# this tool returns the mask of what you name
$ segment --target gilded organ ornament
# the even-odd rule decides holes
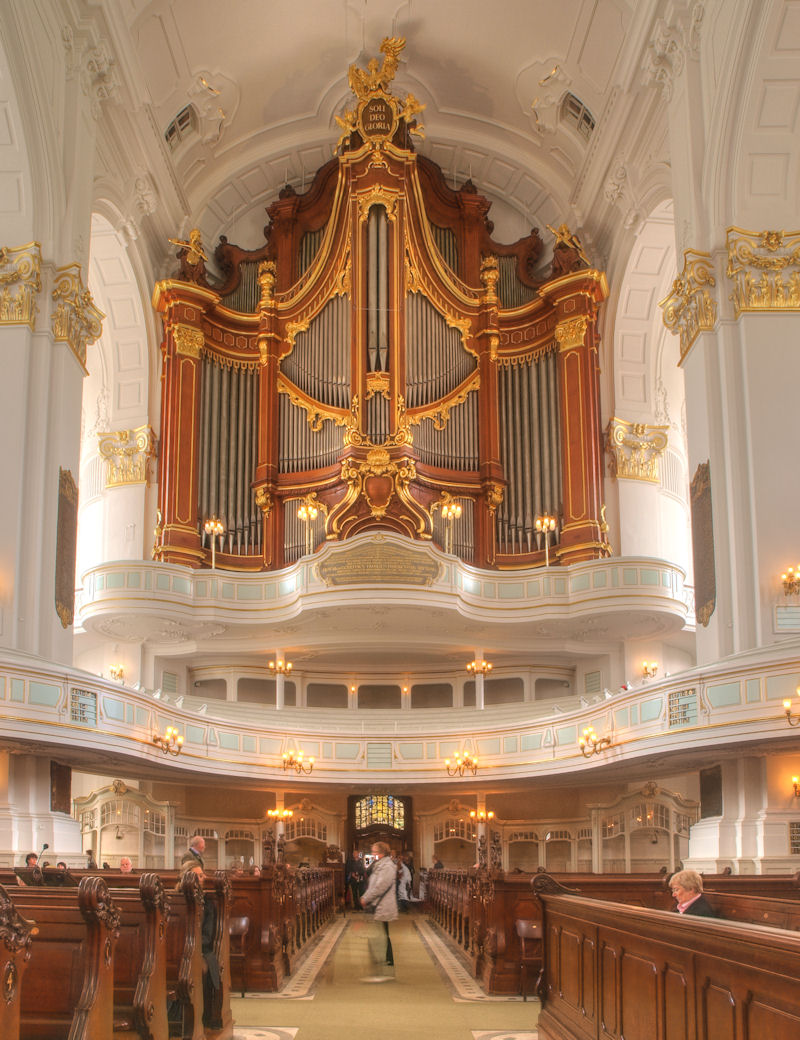
[[[684,267],[674,282],[670,294],[658,303],[663,312],[663,322],[666,328],[680,337],[680,358],[684,359],[701,332],[714,329],[717,316],[717,305],[709,290],[716,285],[710,254],[689,249],[684,252]]]
[[[775,230],[758,232],[730,226],[727,233],[728,260],[726,274],[732,283],[731,298],[736,316],[746,312],[800,311],[800,230],[789,232]]]
[[[14,248],[4,247],[0,248],[0,325],[29,325],[32,330],[35,326],[35,317],[37,309],[36,299],[41,289],[41,255],[39,242],[31,242],[26,245]]]
[[[659,460],[667,446],[668,440],[668,426],[653,426],[642,423],[629,422],[613,416],[607,428],[607,448],[612,460],[613,474],[619,479],[629,479],[655,483],[660,482]]]

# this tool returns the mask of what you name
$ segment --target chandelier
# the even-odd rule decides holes
[[[276,661],[270,660],[268,663],[268,668],[272,674],[288,675],[291,673],[293,666],[292,662],[279,659]]]
[[[304,761],[304,756],[302,751],[293,751],[284,752],[282,756],[282,767],[284,772],[293,769],[299,774],[309,775],[313,769],[315,760],[313,756]]]
[[[284,820],[293,816],[293,810],[289,809],[271,809],[266,812],[268,817],[280,820]]]
[[[163,735],[156,733],[153,737],[153,742],[165,755],[169,754],[176,756],[180,754],[184,742],[184,738],[179,732],[177,728],[172,726],[168,726]]]
[[[800,563],[797,569],[789,567],[787,572],[782,574],[781,577],[785,596],[800,594]]]
[[[473,776],[476,775],[478,764],[478,758],[467,751],[456,753],[454,763],[449,759],[444,760],[448,775],[452,777],[457,776],[463,777],[468,770]]]
[[[598,754],[610,747],[612,742],[609,736],[599,737],[593,726],[585,727],[582,735],[579,739],[579,746],[584,757],[589,758],[594,754]]]
[[[492,670],[493,664],[485,660],[476,660],[466,663],[466,671],[471,675],[475,676],[479,674],[485,676]]]

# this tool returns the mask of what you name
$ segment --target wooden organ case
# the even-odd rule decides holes
[[[543,564],[546,552],[535,519],[545,513],[558,518],[549,549],[550,562],[567,563],[603,556],[609,551],[601,516],[602,458],[597,370],[597,311],[608,293],[604,274],[590,267],[577,241],[563,225],[557,230],[552,269],[533,275],[543,245],[536,230],[510,247],[492,241],[488,201],[467,181],[458,191],[448,186],[438,166],[415,153],[412,141],[421,107],[411,95],[402,100],[389,89],[403,41],[385,40],[383,62],[349,70],[356,103],[340,122],[343,130],[335,158],[321,168],[303,195],[286,186],[269,209],[264,247],[245,251],[222,238],[214,254],[223,276],[211,285],[199,232],[181,245],[179,274],[155,287],[154,304],[163,319],[162,425],[155,558],[196,567],[211,564],[211,538],[219,566],[240,570],[279,569],[318,547],[371,529],[387,529],[437,544],[482,568]]]

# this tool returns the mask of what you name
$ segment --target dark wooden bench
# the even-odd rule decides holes
[[[21,987],[30,956],[31,943],[38,930],[34,923],[22,917],[7,890],[0,885],[0,1036],[5,1040],[18,1040],[20,1032]]]
[[[102,878],[86,876],[77,889],[18,888],[13,895],[19,911],[35,922],[39,934],[29,948],[31,955],[21,992],[20,1037],[25,1040],[110,1040],[113,1033],[114,952],[119,930],[119,913]]]

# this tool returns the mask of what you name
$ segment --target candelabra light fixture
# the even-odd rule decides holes
[[[313,547],[313,522],[319,514],[319,507],[314,503],[312,495],[303,500],[297,511],[297,516],[305,525],[305,539],[306,543],[305,550],[305,555],[311,555]]]
[[[478,758],[469,752],[464,751],[456,753],[455,760],[446,759],[445,764],[448,775],[452,777],[457,776],[463,777],[466,772],[470,772],[473,776],[476,775],[478,764]]]
[[[492,663],[482,659],[480,660],[476,659],[466,664],[466,669],[469,674],[474,676],[483,675],[484,677],[490,673],[493,667]]]
[[[480,822],[484,822],[493,819],[495,815],[494,811],[478,810],[470,810],[470,817]]]
[[[268,663],[268,668],[273,675],[278,674],[288,676],[291,672],[293,667],[293,663],[287,660],[277,659],[279,660],[270,660]]]
[[[289,809],[271,809],[267,811],[267,816],[274,819],[283,820],[293,817],[293,810]]]
[[[609,736],[599,737],[593,726],[585,727],[578,742],[583,756],[589,758],[594,754],[598,754],[610,747],[612,742]]]
[[[782,573],[781,577],[785,596],[795,595],[800,594],[800,563],[797,568],[789,567],[786,573]]]
[[[535,517],[535,528],[537,532],[544,534],[545,548],[545,559],[546,567],[549,567],[549,539],[550,533],[554,531],[557,525],[557,517],[546,514]]]
[[[109,672],[111,679],[120,682],[124,681],[124,665],[111,665],[109,668]]]
[[[215,570],[216,544],[216,539],[224,533],[225,529],[224,525],[220,519],[214,516],[207,519],[204,525],[205,532],[210,536],[211,544],[212,559],[211,568]]]
[[[796,798],[800,797],[800,777],[796,776],[792,776],[792,780],[794,795],[795,799]]]
[[[153,737],[153,742],[165,755],[169,754],[176,756],[180,754],[184,742],[184,738],[179,732],[177,728],[172,726],[168,726],[163,735],[156,733]]]
[[[299,774],[309,775],[313,769],[315,761],[314,756],[304,760],[303,752],[291,750],[282,754],[282,767],[284,772],[293,769]]]
[[[783,700],[783,706],[786,720],[790,726],[795,727],[800,725],[800,713],[793,715],[792,712],[792,703],[790,699]],[[800,685],[796,691],[799,697],[800,695]]]
[[[462,516],[462,506],[457,502],[451,500],[446,502],[442,506],[441,513],[442,517],[445,522],[445,542],[444,549],[445,553],[452,553],[453,537],[453,522]]]
[[[657,675],[659,664],[655,662],[649,662],[645,660],[642,663],[642,674],[644,678],[653,678]]]

